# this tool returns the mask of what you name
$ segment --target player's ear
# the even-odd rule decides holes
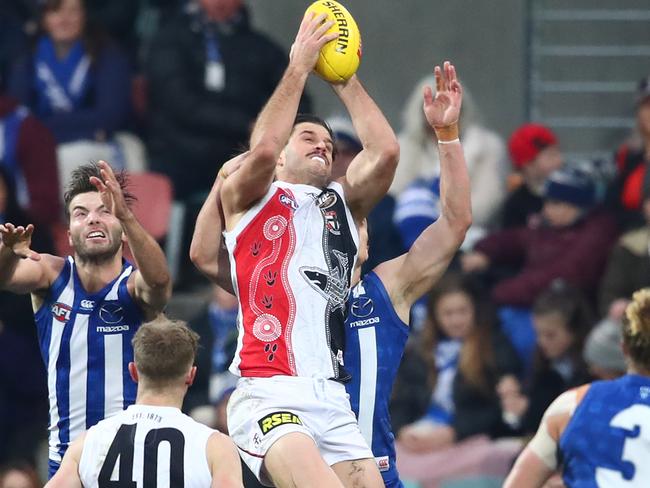
[[[134,362],[129,362],[128,367],[129,373],[134,382],[137,383],[139,379],[138,374],[137,368]]]
[[[192,385],[194,381],[196,376],[197,368],[196,366],[192,366],[192,367],[186,376],[185,383],[188,387]]]

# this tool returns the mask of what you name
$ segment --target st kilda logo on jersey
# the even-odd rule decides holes
[[[51,312],[54,318],[58,321],[64,323],[68,322],[70,318],[71,312],[72,311],[71,307],[66,304],[60,302],[54,303],[51,308]]]

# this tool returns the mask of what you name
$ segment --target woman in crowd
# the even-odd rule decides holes
[[[417,452],[433,451],[453,445],[456,441],[478,434],[498,437],[507,433],[509,428],[502,422],[502,411],[495,387],[503,376],[518,374],[520,367],[518,359],[511,345],[495,325],[484,296],[475,285],[459,275],[448,275],[441,280],[431,293],[428,304],[429,315],[416,354],[409,353],[394,393],[393,412],[398,441],[405,449]],[[427,378],[413,378],[407,371],[422,369],[411,365],[418,362],[426,364]],[[423,406],[423,395],[429,396],[425,413],[417,410]]]
[[[497,389],[502,403],[505,421],[519,434],[531,434],[535,432],[545,410],[557,396],[568,389],[581,385],[591,380],[583,355],[585,340],[593,323],[591,311],[582,294],[578,289],[558,280],[535,301],[532,311],[533,322],[537,338],[537,343],[531,377],[526,389],[515,376],[504,377],[500,382]]]

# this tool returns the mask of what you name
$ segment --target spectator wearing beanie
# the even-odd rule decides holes
[[[461,263],[464,272],[491,271],[498,275],[503,267],[515,267],[519,270],[514,275],[498,281],[492,289],[493,298],[497,304],[529,308],[539,293],[548,287],[554,279],[561,278],[593,297],[610,250],[617,237],[616,223],[609,214],[593,209],[595,201],[595,185],[588,175],[576,169],[564,168],[555,171],[550,175],[544,188],[541,215],[538,223],[499,231],[478,242],[473,251],[462,256]]]
[[[522,182],[507,198],[504,203],[502,213],[502,226],[507,229],[526,225],[530,216],[538,213],[542,208],[542,193],[546,180],[551,172],[561,167],[563,161],[555,134],[548,128],[542,125],[531,123],[520,126],[511,136],[508,145],[512,165],[515,170],[522,178]]]
[[[613,210],[615,210],[617,219],[626,231],[644,225],[642,209],[643,191],[650,181],[650,173],[646,170],[650,162],[650,75],[639,82],[636,101],[636,109],[637,129],[634,135],[617,150],[615,157],[617,169],[617,176],[609,189],[608,196],[608,203]]]

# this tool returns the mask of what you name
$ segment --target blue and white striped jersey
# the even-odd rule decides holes
[[[398,316],[382,282],[374,272],[370,272],[352,290],[348,303],[348,316],[346,322],[346,343],[344,357],[344,365],[352,375],[352,380],[345,385],[350,398],[351,406],[357,417],[360,429],[372,451],[387,487],[402,487],[395,463],[396,459],[394,442],[389,413],[389,403],[393,385],[409,334],[408,327]]]
[[[135,402],[137,384],[129,377],[128,364],[133,358],[131,339],[142,322],[142,313],[127,291],[127,281],[134,268],[130,263],[124,261],[120,275],[97,293],[87,293],[83,288],[72,257],[68,257],[63,269],[49,290],[43,304],[35,313],[35,317],[42,356],[48,373],[49,409],[49,450],[50,466],[56,466],[61,460],[70,442],[83,432],[101,420],[117,413]]]

